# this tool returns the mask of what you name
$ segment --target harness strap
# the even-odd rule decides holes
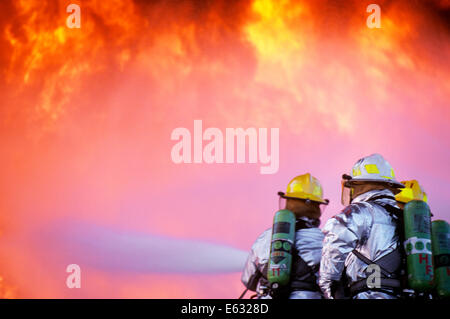
[[[358,258],[366,264],[369,265],[374,264],[379,266],[381,272],[385,277],[390,278],[395,278],[396,274],[395,273],[400,265],[400,254],[398,246],[396,249],[376,261],[373,261],[362,254],[355,248],[352,252]],[[385,268],[390,268],[389,270]]]
[[[352,296],[356,295],[362,292],[369,291],[381,291],[386,293],[393,294],[394,293],[384,290],[386,289],[397,290],[401,288],[401,284],[400,280],[396,279],[384,278],[380,278],[380,288],[371,288],[367,287],[367,284],[366,279],[362,279],[355,282],[350,285],[350,292]]]
[[[315,274],[319,269],[320,265],[309,266],[305,260],[301,257],[297,248],[298,247],[294,247],[293,252],[293,260],[292,265],[293,263],[292,274],[292,280],[295,281],[300,281],[315,282]]]
[[[395,197],[394,196],[384,195],[377,195],[379,196],[375,196],[369,199],[369,201],[374,201],[380,199],[390,199],[395,200]]]
[[[301,290],[316,291],[320,291],[320,289],[317,284],[303,281],[299,281],[295,280],[293,281],[292,281],[290,286],[292,291]]]
[[[392,216],[397,219],[403,217],[403,211],[399,208],[396,207],[389,204],[378,202],[374,202],[377,204],[381,206]]]

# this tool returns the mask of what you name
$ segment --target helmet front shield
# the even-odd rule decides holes
[[[351,180],[351,177],[347,175],[344,174],[342,178],[341,185],[341,201],[342,205],[346,206],[350,205],[352,199],[351,197],[352,193],[352,189],[349,185],[348,183],[349,177]]]

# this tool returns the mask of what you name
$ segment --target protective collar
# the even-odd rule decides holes
[[[396,203],[394,194],[391,190],[387,189],[382,189],[384,190],[372,190],[365,193],[361,194],[353,199],[351,203],[366,202],[373,200],[376,202],[380,202],[394,206],[396,206]]]

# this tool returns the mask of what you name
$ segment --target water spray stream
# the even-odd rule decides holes
[[[123,231],[102,226],[87,224],[74,224],[77,226],[57,227],[65,231],[54,233],[57,239],[63,246],[68,258],[78,264],[97,268],[101,270],[114,272],[116,271],[141,274],[150,273],[191,273],[204,274],[238,272],[242,271],[247,256],[247,252],[229,246],[197,240],[174,238],[130,231]]]

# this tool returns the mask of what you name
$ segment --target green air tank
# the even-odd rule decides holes
[[[446,221],[440,220],[432,221],[432,246],[434,262],[435,284],[435,289],[439,297],[444,298],[450,297],[450,226]]]
[[[294,213],[285,209],[277,211],[274,217],[273,225],[269,260],[267,270],[267,277],[271,288],[276,289],[288,285],[290,281],[292,262],[292,253],[293,245],[295,245],[295,225],[296,219]]]
[[[429,207],[424,201],[414,200],[407,203],[404,208],[404,217],[405,239],[404,245],[407,258],[407,265],[408,283],[409,287],[417,292],[429,292],[433,287],[433,273],[432,258],[431,235],[431,215]]]

